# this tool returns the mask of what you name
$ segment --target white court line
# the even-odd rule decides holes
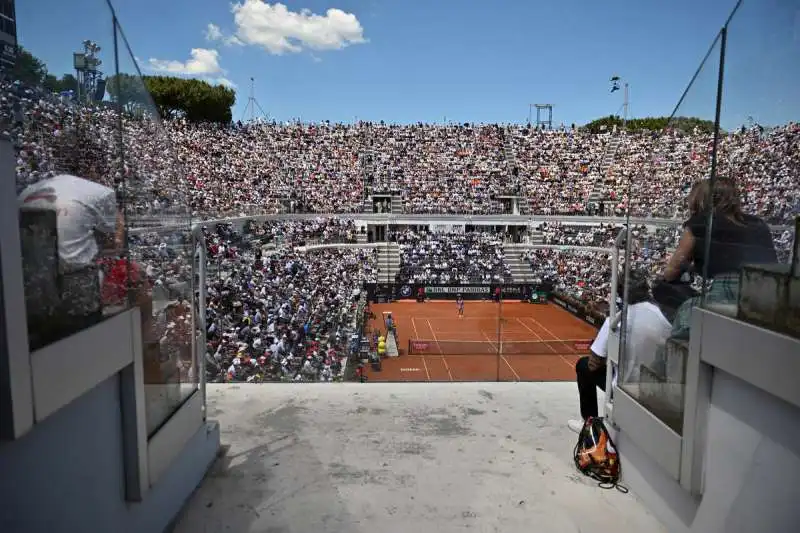
[[[520,377],[513,367],[508,361],[505,356],[498,353],[499,356],[514,375],[518,382],[522,381]],[[481,332],[490,344],[494,346],[496,343],[491,340],[484,330],[481,329]]]
[[[518,317],[517,316],[516,320],[531,333],[536,336],[538,340],[543,340],[543,338],[526,324]]]
[[[454,381],[448,364],[440,346],[434,330],[431,325],[430,320],[426,318],[426,321],[433,336],[433,339],[439,347],[440,354],[442,355],[442,361],[448,373],[450,381]]]
[[[414,330],[415,336],[418,339],[420,339],[417,329],[415,321],[415,318],[412,316],[411,318],[413,330]]]
[[[548,344],[547,346],[568,366],[573,369],[573,365],[569,363],[569,361],[565,359],[563,355],[557,352],[553,347]],[[520,318],[516,318],[520,323],[540,340],[545,342],[542,336],[537,333],[523,322]],[[545,328],[537,321],[531,317],[525,317],[532,319],[536,324],[547,332],[551,335],[555,336]]]
[[[425,359],[423,355],[422,357],[422,361],[425,371],[428,383],[429,382],[431,382],[431,380],[429,370]]]
[[[558,341],[559,337],[557,336],[551,331],[545,327],[538,321],[534,318],[530,316],[525,317],[531,320],[539,327],[552,336],[554,340]],[[574,365],[569,362],[562,354],[558,353],[559,358],[568,366],[574,369]],[[557,352],[553,347],[548,344],[548,348],[549,346],[553,352]],[[544,341],[543,337],[537,334],[540,339]],[[523,322],[520,320],[521,324]]]
[[[427,378],[427,381],[430,382],[431,381],[428,367],[425,359],[423,355],[421,357],[426,374]],[[420,338],[417,329],[414,317],[413,316],[411,317],[412,325],[416,338],[418,339]]]

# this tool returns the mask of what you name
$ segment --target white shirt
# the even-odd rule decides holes
[[[70,175],[63,174],[31,184],[19,196],[20,206],[42,209],[53,210],[57,213],[57,230],[59,242],[59,255],[61,260],[68,269],[80,269],[93,263],[99,251],[94,232],[111,233],[115,232],[117,221],[117,208],[116,195],[113,189],[85,179]]]
[[[628,349],[621,355],[620,365],[624,371],[623,383],[638,382],[641,364],[651,364],[655,359],[657,348],[665,342],[671,332],[671,324],[656,305],[650,302],[643,302],[628,306],[626,345]],[[607,316],[590,349],[596,355],[603,358],[607,358],[610,323],[610,318]],[[613,384],[617,385],[617,377],[616,372],[612,379]]]

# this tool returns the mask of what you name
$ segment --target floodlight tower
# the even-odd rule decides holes
[[[623,131],[626,127],[628,115],[629,103],[629,86],[628,82],[624,80],[620,77],[615,75],[610,80],[612,93],[620,89],[620,84],[622,84],[624,88],[623,99]]]
[[[83,52],[77,52],[73,54],[74,67],[76,71],[77,85],[77,97],[79,101],[83,99],[87,101],[97,98],[98,85],[102,80],[103,75],[99,68],[102,64],[102,60],[97,57],[102,48],[96,42],[87,39],[82,42],[83,48]]]

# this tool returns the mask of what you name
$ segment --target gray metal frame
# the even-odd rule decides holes
[[[0,306],[0,367],[0,440],[11,440],[19,438],[32,429],[35,423],[31,361],[29,350],[25,299],[21,257],[19,222],[19,211],[17,205],[15,158],[11,143],[6,140],[0,140],[0,206],[0,277]]]

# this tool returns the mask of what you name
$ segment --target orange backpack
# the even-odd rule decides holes
[[[579,471],[599,482],[599,486],[605,489],[616,488],[624,493],[629,492],[627,488],[619,484],[621,473],[621,467],[618,452],[604,423],[602,417],[590,417],[586,421],[579,435],[578,441],[574,450],[574,462]]]

